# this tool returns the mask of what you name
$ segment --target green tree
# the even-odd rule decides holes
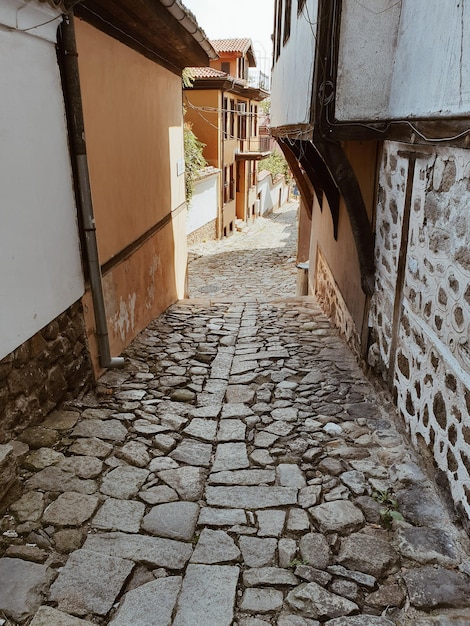
[[[263,160],[260,169],[269,171],[272,175],[273,179],[283,176],[287,185],[290,180],[291,176],[288,164],[283,155],[276,152],[273,152],[270,156]]]
[[[203,155],[203,148],[206,146],[196,138],[189,123],[185,123],[184,128],[184,144],[185,166],[185,176],[186,198],[188,205],[194,193],[195,182],[201,169],[207,166],[207,162]]]
[[[261,111],[264,115],[269,115],[271,106],[271,102],[270,98],[267,98],[262,101],[261,102],[259,106]]]

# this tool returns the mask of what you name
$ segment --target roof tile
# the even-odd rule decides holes
[[[223,39],[211,40],[211,43],[216,52],[221,53],[228,53],[233,52],[246,53],[252,45],[251,39],[247,38],[231,38],[227,39]]]
[[[187,69],[191,70],[191,75],[195,78],[223,78],[228,76],[228,74],[219,70],[215,69],[211,67],[192,67]]]

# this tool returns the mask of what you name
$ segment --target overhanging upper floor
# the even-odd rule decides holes
[[[439,0],[326,0],[277,0],[275,30],[271,120],[273,135],[316,140],[397,139],[417,142],[446,142],[464,146],[468,145],[470,108],[470,5],[454,0],[444,3]]]

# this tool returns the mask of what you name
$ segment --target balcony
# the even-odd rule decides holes
[[[271,84],[271,79],[270,75],[265,73],[261,71],[256,68],[250,68],[248,79],[248,86],[254,88],[263,90],[269,92]]]
[[[270,136],[260,136],[247,139],[240,139],[238,149],[235,154],[236,160],[253,160],[255,161],[263,159],[269,156],[272,151],[272,145],[271,147],[272,140]]]

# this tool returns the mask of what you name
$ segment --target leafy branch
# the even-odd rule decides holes
[[[190,124],[185,122],[184,129],[184,144],[185,166],[185,176],[186,198],[188,205],[194,193],[195,181],[197,180],[200,170],[208,165],[203,155],[203,148],[207,145],[199,141],[193,132]]]

